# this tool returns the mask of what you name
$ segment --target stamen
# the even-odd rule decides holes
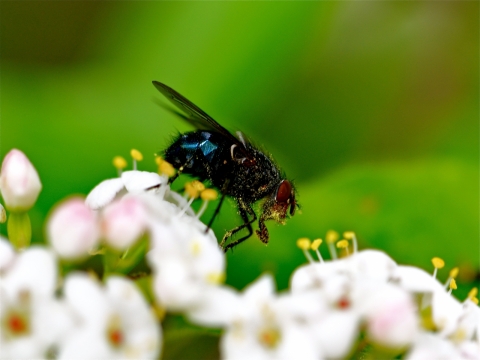
[[[179,217],[183,216],[187,210],[191,205],[195,199],[194,197],[191,197],[187,203],[180,211],[177,215]]]
[[[338,240],[339,236],[339,235],[336,231],[332,230],[328,230],[326,236],[326,241],[328,245],[330,254],[332,259],[337,259],[337,254],[336,252],[334,243]]]
[[[337,245],[336,243],[337,248],[341,248],[345,249],[347,257],[348,255],[349,257],[349,249],[348,251],[349,244],[347,240],[343,239],[339,241],[338,240]]]
[[[113,160],[113,164],[115,168],[116,168],[118,172],[118,176],[120,177],[122,173],[122,170],[127,166],[127,162],[123,157],[119,156],[115,156]]]
[[[324,261],[319,250],[319,248],[321,244],[323,241],[322,239],[317,239],[313,241],[311,245],[311,249],[316,252],[318,258],[321,263],[324,263]]]
[[[477,297],[476,297],[478,293],[478,288],[474,287],[469,292],[465,301],[467,301],[469,300],[473,302],[477,305],[478,305],[479,301]]]
[[[450,270],[449,276],[444,285],[444,287],[446,290],[449,286],[451,280],[456,278],[457,277],[459,272],[459,268],[457,267],[454,268]]]
[[[141,161],[143,160],[143,156],[140,151],[136,150],[137,149],[132,149],[130,152],[130,154],[133,159],[133,165],[134,170],[137,170],[137,161]]]
[[[202,183],[197,180],[194,180],[194,181],[186,183],[185,186],[185,190],[188,195],[193,198],[198,198],[200,194],[200,192],[204,190],[206,188],[205,187]]]
[[[353,253],[356,253],[358,249],[356,234],[352,231],[346,231],[348,232],[344,232],[343,237],[348,240],[352,240],[353,248]]]
[[[311,255],[308,251],[309,250],[311,246],[311,242],[310,239],[306,238],[299,238],[297,241],[297,247],[299,247],[304,253],[307,259],[310,263],[314,263],[314,261]]]
[[[171,176],[175,175],[175,169],[173,166],[173,165],[166,161],[162,161],[159,165],[158,167],[158,171],[160,174],[164,174],[168,176],[169,177],[173,177]]]
[[[443,268],[445,264],[444,260],[438,257],[435,257],[431,260],[434,267],[435,267],[433,275],[433,278],[436,278],[437,270]]]
[[[456,290],[457,288],[456,282],[455,279],[452,278],[449,285],[449,289],[448,293],[451,294],[452,290]]]
[[[214,189],[206,189],[201,192],[200,196],[203,201],[203,202],[196,216],[198,218],[197,219],[201,217],[206,209],[209,201],[217,200],[218,194]]]

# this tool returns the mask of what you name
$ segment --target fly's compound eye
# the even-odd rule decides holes
[[[280,184],[277,191],[275,198],[276,202],[279,203],[288,203],[290,198],[291,198],[292,187],[289,181],[287,180],[283,180]]]

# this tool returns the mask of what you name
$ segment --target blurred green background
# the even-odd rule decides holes
[[[479,271],[479,2],[154,2],[4,2],[0,2],[1,49],[1,156],[14,147],[23,150],[38,169],[44,188],[32,213],[35,241],[43,241],[43,222],[53,204],[71,193],[87,194],[97,183],[116,174],[111,162],[114,155],[128,156],[130,148],[138,148],[146,157],[139,168],[154,171],[153,153],[165,148],[175,132],[190,130],[188,125],[161,109],[151,100],[162,97],[150,83],[156,79],[176,89],[229,129],[244,131],[252,140],[270,151],[297,186],[302,213],[289,220],[287,226],[270,225],[271,241],[267,248],[254,237],[228,254],[227,282],[240,289],[267,270],[276,274],[279,289],[287,288],[291,271],[306,260],[294,244],[298,237],[323,238],[328,229],[356,231],[362,248],[378,248],[387,251],[398,262],[418,265],[430,270],[432,256],[444,257],[447,267],[438,274],[443,280],[452,266],[461,266],[459,284],[472,284]],[[214,228],[218,238],[241,221],[230,204],[224,208]],[[456,293],[463,297],[467,287]]]

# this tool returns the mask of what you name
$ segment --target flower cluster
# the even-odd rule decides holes
[[[435,269],[433,276],[418,268],[399,265],[383,252],[372,250],[358,251],[355,233],[346,231],[342,240],[333,230],[327,233],[326,240],[332,261],[324,261],[320,251],[321,240],[298,239],[297,243],[309,262],[293,271],[288,291],[277,293],[272,276],[265,274],[241,292],[224,285],[226,261],[214,235],[199,219],[209,202],[216,198],[216,192],[195,181],[187,184],[183,195],[171,190],[168,181],[175,171],[170,164],[157,157],[158,173],[137,171],[137,163],[143,156],[133,149],[134,170],[124,171],[126,160],[118,157],[113,160],[119,176],[103,181],[92,190],[86,199],[75,197],[65,199],[51,210],[46,226],[48,246],[29,246],[31,234],[28,212],[41,190],[40,180],[33,166],[22,152],[13,150],[5,157],[0,178],[0,188],[8,212],[8,239],[0,238],[0,358],[117,359],[150,359],[160,357],[163,345],[162,317],[164,312],[180,313],[195,325],[222,329],[220,351],[222,358],[235,359],[333,359],[355,357],[425,359],[443,358],[480,359],[480,311],[475,288],[462,303],[452,296],[458,269],[453,269],[445,285],[436,280],[436,270],[444,266],[442,259],[432,259]],[[197,213],[190,207],[195,198],[203,201]],[[101,259],[100,269],[86,266],[94,258]],[[2,206],[0,220],[6,221],[6,212]]]

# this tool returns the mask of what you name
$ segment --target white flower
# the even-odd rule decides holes
[[[149,222],[147,212],[141,200],[132,195],[118,200],[106,206],[102,214],[101,226],[102,232],[106,242],[113,247],[119,250],[124,250],[133,244],[142,234],[146,229]]]
[[[451,341],[445,339],[438,335],[431,333],[423,333],[417,338],[413,347],[411,348],[406,357],[407,360],[418,360],[443,359],[448,360],[452,359],[459,360],[476,360],[480,359],[480,348],[478,344],[470,343],[466,343],[461,346],[457,346]]]
[[[70,332],[59,352],[58,359],[156,359],[159,355],[161,348],[161,330],[145,300],[132,282],[122,277],[113,276],[108,279],[104,288],[98,283],[84,274],[77,273],[71,275],[66,279],[64,291],[66,300],[71,307],[78,319],[77,328]]]
[[[6,205],[10,211],[27,211],[33,206],[42,188],[38,174],[36,170],[24,153],[16,149],[12,149],[5,157],[2,164],[0,179],[0,189]]]
[[[166,189],[168,181],[168,176],[161,176],[156,173],[143,171],[132,170],[123,172],[120,178],[109,179],[102,182],[95,187],[88,195],[86,199],[86,203],[92,210],[97,210],[112,202],[116,196],[125,195],[127,192],[137,194],[156,186],[161,185],[156,191]]]
[[[13,261],[15,256],[15,252],[10,242],[6,239],[0,235],[0,274],[5,270],[11,265]]]
[[[410,346],[417,336],[419,331],[419,324],[417,310],[415,305],[411,297],[407,292],[400,288],[389,284],[385,284],[372,292],[363,305],[365,313],[367,335],[372,342],[387,348],[400,349]]]
[[[62,258],[69,259],[75,259],[87,256],[89,251],[93,249],[98,244],[99,238],[99,228],[97,223],[96,214],[89,208],[85,204],[82,198],[75,197],[66,200],[59,204],[52,212],[47,224],[47,236],[54,249]]]
[[[243,294],[239,294],[232,290],[225,288],[219,288],[208,293],[209,298],[203,305],[199,305],[196,310],[190,313],[190,318],[196,322],[208,325],[219,325],[225,328],[225,332],[221,339],[221,354],[223,358],[230,359],[317,359],[321,356],[321,352],[313,340],[313,335],[308,324],[309,319],[318,317],[325,309],[321,303],[316,303],[314,297],[304,294],[286,295],[277,297],[274,292],[274,282],[270,275],[265,275],[246,288]]]
[[[207,234],[200,230],[193,224],[184,217],[173,217],[167,222],[158,222],[152,229],[152,236],[155,248],[147,254],[149,263],[154,270],[153,283],[154,292],[159,302],[169,310],[180,311],[190,308],[200,301],[206,289],[223,282],[225,270],[225,255],[218,245],[216,238],[211,231]]]
[[[49,348],[59,344],[65,331],[72,325],[63,305],[54,299],[54,293],[56,282],[56,264],[54,256],[51,252],[41,248],[33,247],[16,256],[12,264],[1,278],[0,289],[0,358],[11,359],[21,359],[44,358]]]

